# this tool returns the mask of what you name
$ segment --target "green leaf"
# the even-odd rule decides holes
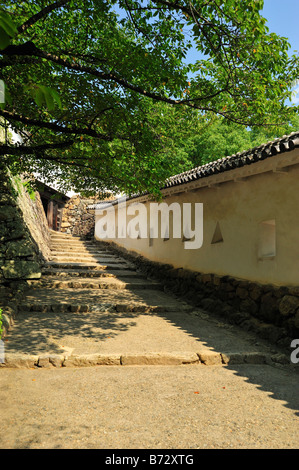
[[[2,27],[0,24],[0,49],[2,50],[9,46],[11,38]]]
[[[62,105],[60,97],[57,91],[53,89],[51,89],[51,93],[54,101],[55,101],[59,108],[60,109],[62,109]]]
[[[61,100],[59,95],[56,90],[46,86],[39,84],[31,83],[24,86],[24,89],[29,91],[34,100],[38,107],[42,107],[44,104],[48,109],[49,111],[53,111],[55,108],[55,103],[58,105],[59,109],[62,109]]]
[[[50,89],[46,87],[42,87],[46,104],[47,107],[49,111],[51,111],[53,110],[55,106],[53,97]]]
[[[8,36],[12,38],[13,37],[17,34],[18,31],[16,26],[10,16],[4,13],[5,12],[0,12],[0,24],[1,28],[5,31]]]
[[[44,94],[41,88],[39,86],[34,94],[34,99],[37,105],[40,107],[44,104],[45,100]]]

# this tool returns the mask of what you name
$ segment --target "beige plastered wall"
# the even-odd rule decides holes
[[[270,170],[253,175],[239,181],[226,181],[216,187],[203,187],[167,196],[162,200],[168,204],[179,201],[181,208],[183,203],[191,203],[193,208],[195,203],[203,203],[203,243],[199,249],[185,249],[183,238],[175,239],[170,236],[166,242],[164,236],[152,239],[110,238],[113,242],[129,251],[133,251],[151,260],[204,273],[232,276],[236,278],[249,280],[265,284],[284,285],[288,286],[299,285],[299,164],[289,166],[281,172]],[[217,243],[211,243],[218,222],[223,240]],[[149,215],[149,201],[143,202]],[[115,219],[117,228],[117,207],[115,207]],[[270,243],[270,254],[264,247]],[[148,214],[147,234],[150,234]],[[96,215],[96,226],[101,216]],[[127,216],[127,221],[131,220],[134,216]],[[133,202],[128,199],[127,206]],[[95,238],[99,239],[96,232]],[[194,229],[194,218],[192,222]]]

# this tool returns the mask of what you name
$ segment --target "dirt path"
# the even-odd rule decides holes
[[[226,367],[216,366],[129,366],[125,367],[103,366],[80,368],[43,369],[39,370],[21,369],[6,369],[0,371],[1,380],[0,393],[2,408],[0,439],[2,449],[42,449],[46,448],[93,449],[216,449],[242,448],[257,449],[279,448],[298,449],[299,435],[299,411],[298,377],[285,371],[262,365],[242,365]]]
[[[288,358],[273,346],[234,326],[220,321],[203,311],[195,309],[171,295],[163,292],[159,285],[142,277],[129,263],[119,257],[97,252],[89,245],[77,242],[71,246],[68,236],[63,240],[58,236],[53,245],[55,259],[46,267],[41,281],[32,281],[31,290],[21,304],[15,325],[5,340],[5,362],[0,369],[0,398],[2,406],[0,433],[0,449],[84,448],[93,449],[157,449],[298,448],[299,436],[299,374]]]

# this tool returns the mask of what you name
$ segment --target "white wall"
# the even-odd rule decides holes
[[[165,197],[166,204],[179,203],[181,208],[183,203],[198,203],[203,203],[203,243],[199,249],[185,249],[182,239],[173,239],[170,233],[170,239],[164,242],[164,236],[152,239],[112,238],[110,239],[126,249],[134,251],[152,260],[170,264],[204,273],[226,275],[268,284],[285,285],[299,285],[299,165],[290,165],[284,173],[269,171],[250,176],[246,180],[238,182],[230,181],[224,182],[216,188],[204,187]],[[150,201],[145,202],[148,215]],[[135,201],[126,201],[128,206]],[[100,218],[99,214],[96,218],[96,225]],[[212,243],[214,234],[216,243]]]

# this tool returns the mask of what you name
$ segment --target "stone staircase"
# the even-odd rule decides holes
[[[18,312],[15,324],[9,333],[5,345],[5,365],[13,367],[68,367],[94,365],[166,365],[193,364],[222,365],[232,361],[264,363],[272,353],[267,345],[256,347],[256,338],[235,331],[233,326],[222,323],[172,294],[165,293],[160,283],[148,279],[136,270],[136,266],[112,251],[103,242],[85,241],[73,236],[51,231],[51,259],[44,265],[41,279],[28,281],[28,291],[18,306]]]
[[[42,278],[39,280],[28,281],[28,285],[35,289],[39,288],[92,289],[123,289],[127,288],[136,289],[159,289],[162,287],[157,283],[151,282],[145,279],[142,275],[137,273],[134,266],[123,259],[113,254],[105,247],[101,248],[99,243],[91,241],[84,241],[70,235],[62,234],[58,232],[51,232],[51,258],[44,268]]]
[[[126,311],[139,311],[167,310],[172,308],[171,303],[168,298],[167,305],[163,304],[163,297],[160,293],[163,287],[157,282],[148,280],[140,273],[136,272],[136,267],[119,256],[114,254],[98,242],[81,240],[77,237],[56,232],[51,232],[51,258],[44,268],[41,279],[28,281],[28,285],[31,289],[31,294],[27,295],[26,299],[31,301],[21,305],[22,310],[34,311],[35,308],[40,309],[41,303],[44,310],[71,311],[90,308],[94,310],[103,306],[118,310],[122,308]],[[139,291],[139,299],[133,300],[135,290]],[[88,308],[86,304],[87,300],[91,301]],[[144,296],[146,302],[141,302]],[[177,307],[175,302],[173,309]],[[191,308],[185,304],[185,308]],[[148,294],[149,289],[153,292]]]

